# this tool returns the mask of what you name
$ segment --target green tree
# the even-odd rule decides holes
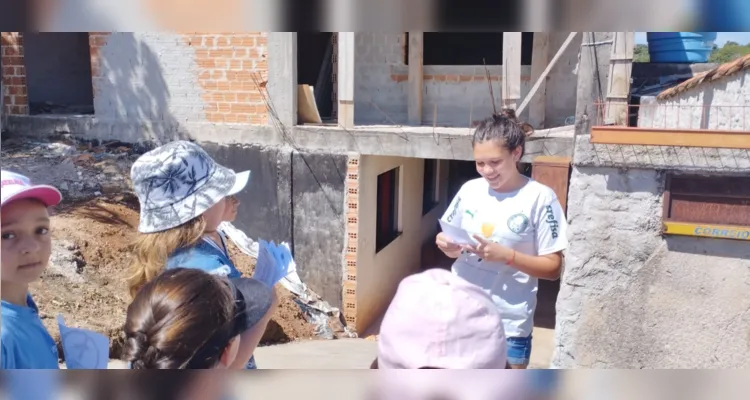
[[[750,44],[742,45],[735,42],[728,41],[720,48],[715,47],[709,58],[709,62],[716,63],[725,63],[733,61],[739,58],[750,54]]]
[[[636,44],[634,51],[634,57],[633,62],[639,62],[646,63],[650,62],[650,56],[648,50],[648,46],[644,44]]]

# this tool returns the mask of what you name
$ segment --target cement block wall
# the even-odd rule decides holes
[[[662,195],[664,188],[664,173],[653,169],[628,169],[576,166],[572,172],[568,211],[571,241],[557,304],[556,347],[552,365],[564,368],[750,368],[750,299],[747,295],[750,284],[750,248],[746,242],[703,238],[661,236]]]
[[[347,155],[343,154],[300,152],[288,147],[272,147],[228,145],[202,143],[203,147],[219,162],[237,171],[250,169],[252,173],[247,188],[238,195],[241,205],[235,225],[254,240],[261,239],[278,242],[285,241],[290,244],[298,264],[298,272],[303,282],[334,307],[342,308],[343,257],[345,232],[344,202]]]
[[[356,33],[355,88],[355,124],[405,124],[407,119],[407,105],[408,67],[405,63],[405,33]],[[424,86],[423,123],[431,126],[435,120],[439,126],[468,127],[471,120],[480,120],[492,114],[492,106],[484,66],[424,66]],[[547,127],[563,126],[566,118],[574,115],[577,83],[576,74],[579,50],[579,46],[570,46],[547,77]],[[500,66],[489,66],[497,105],[501,96],[502,71]],[[553,57],[569,33],[550,33],[549,60]],[[525,97],[532,85],[530,66],[522,66],[521,98]]]
[[[638,113],[638,127],[650,128],[676,129],[750,130],[750,71],[746,70],[715,81],[705,82],[698,86],[681,93],[674,97],[663,100],[657,100],[654,96],[642,97]]]

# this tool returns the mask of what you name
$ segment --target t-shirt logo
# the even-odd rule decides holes
[[[512,215],[508,220],[507,223],[508,228],[514,233],[519,234],[527,229],[530,223],[529,218],[525,215],[521,213]]]
[[[559,224],[555,217],[553,209],[551,205],[547,205],[545,208],[545,222],[549,225],[551,233],[551,238],[555,239],[559,236]]]
[[[446,221],[450,223],[455,217],[459,209],[459,206],[461,202],[461,198],[457,197],[452,210],[450,214],[448,216]]]

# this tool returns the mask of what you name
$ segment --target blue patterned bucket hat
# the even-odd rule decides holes
[[[175,141],[159,147],[144,154],[136,160],[131,169],[131,179],[140,204],[140,221],[138,229],[140,233],[154,233],[177,227],[201,215],[225,197],[239,192],[247,185],[251,171],[237,173],[216,163],[200,146],[188,141]]]

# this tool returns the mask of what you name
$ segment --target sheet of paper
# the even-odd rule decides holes
[[[472,245],[476,243],[476,242],[467,231],[459,227],[450,224],[446,222],[441,219],[439,222],[443,233],[444,233],[455,243],[461,245],[465,244]]]
[[[66,365],[68,369],[107,369],[109,358],[109,339],[104,335],[88,330],[77,328],[71,328],[66,326],[62,315],[58,315],[57,319],[58,323],[64,355]]]

